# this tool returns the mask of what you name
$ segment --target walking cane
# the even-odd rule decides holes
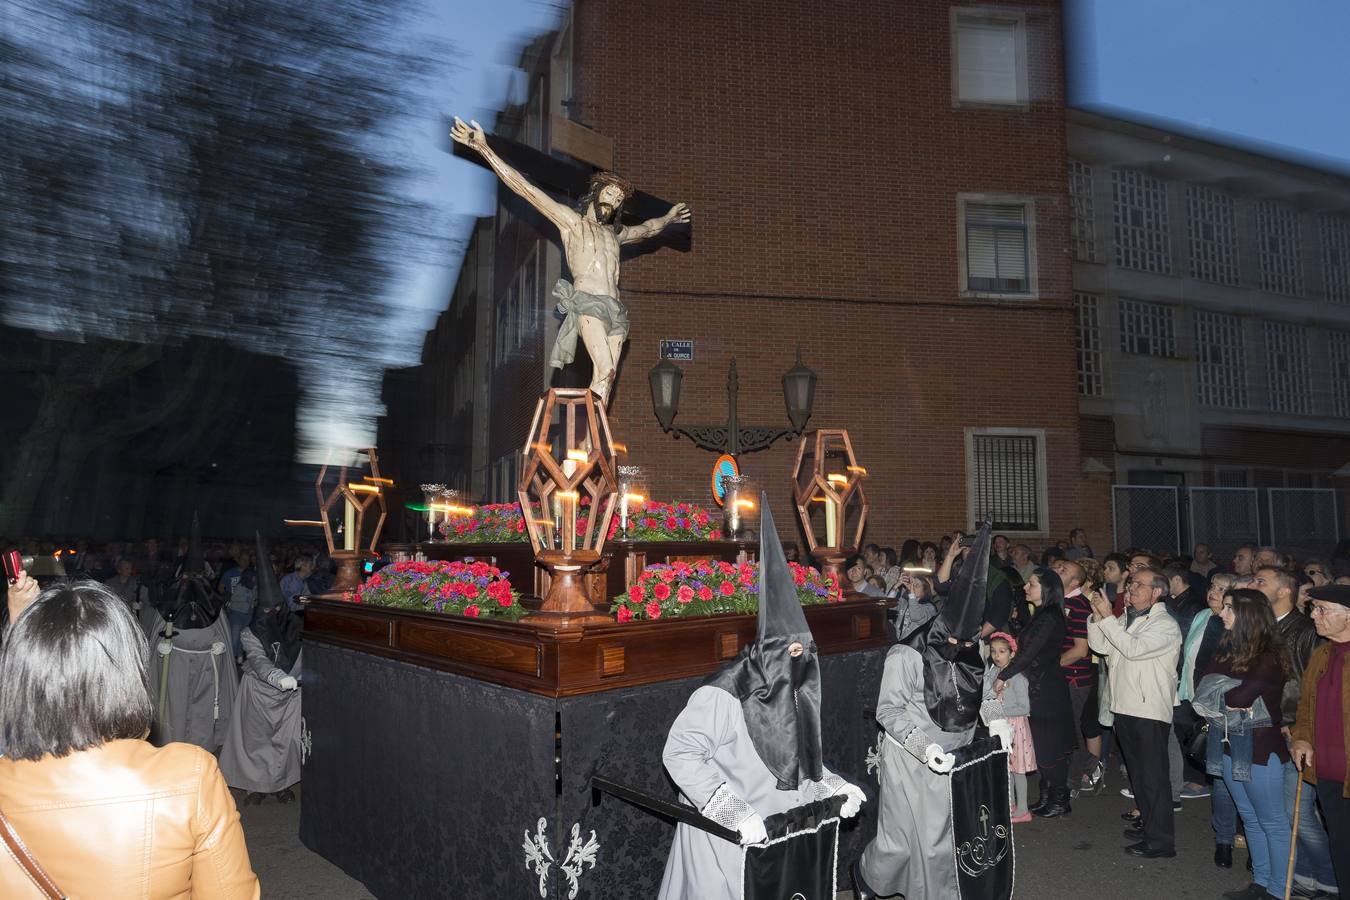
[[[1291,842],[1287,865],[1286,883],[1284,889],[1283,900],[1290,900],[1295,866],[1301,802],[1303,790],[1302,773],[1301,767],[1295,759],[1297,776],[1296,783],[1296,792],[1293,815]]]

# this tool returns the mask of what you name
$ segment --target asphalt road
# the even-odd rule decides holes
[[[1116,792],[1121,782],[1117,776],[1103,795],[1076,800],[1072,815],[1056,820],[1038,820],[1015,827],[1016,895],[1041,900],[1141,900],[1148,897],[1218,899],[1224,891],[1246,886],[1245,850],[1236,850],[1233,870],[1219,870],[1212,863],[1213,845],[1208,800],[1186,801],[1183,811],[1176,816],[1178,857],[1168,860],[1144,861],[1125,856],[1121,849],[1130,842],[1121,833],[1126,824],[1119,818],[1132,804]],[[367,900],[373,896],[338,868],[305,848],[298,839],[299,804],[280,805],[270,798],[264,805],[242,809],[251,858],[261,880],[263,897],[272,900]],[[851,893],[842,893],[839,900],[852,897]]]

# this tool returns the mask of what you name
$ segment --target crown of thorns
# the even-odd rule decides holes
[[[597,191],[604,186],[609,185],[616,187],[622,192],[624,201],[631,199],[635,193],[635,188],[629,180],[611,172],[598,172],[591,177],[590,184],[591,191]]]

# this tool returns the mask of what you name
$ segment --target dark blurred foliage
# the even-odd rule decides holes
[[[417,11],[399,0],[321,3],[304,0],[9,0],[5,33],[0,36],[0,133],[5,136],[0,158],[0,367],[6,395],[24,394],[10,409],[0,497],[0,534],[21,529],[56,460],[94,442],[126,437],[198,402],[193,386],[203,373],[230,373],[236,349],[292,359],[309,404],[347,410],[355,419],[377,411],[385,295],[398,268],[435,258],[446,250],[427,226],[428,212],[399,192],[407,173],[381,149],[379,131],[410,109],[418,82],[445,51],[435,45],[395,46],[401,17]],[[71,412],[97,404],[99,422],[77,429]]]

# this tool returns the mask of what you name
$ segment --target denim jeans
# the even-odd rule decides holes
[[[1231,846],[1235,840],[1237,821],[1237,809],[1226,783],[1221,776],[1211,779],[1211,823],[1215,836],[1215,844],[1226,844]]]
[[[237,659],[242,653],[242,649],[240,637],[242,631],[249,623],[252,617],[252,611],[239,612],[227,608],[226,612],[231,635],[233,656]]]
[[[1249,781],[1253,754],[1253,731],[1235,731],[1225,736],[1222,723],[1210,722],[1207,738],[1206,774],[1223,777],[1226,766],[1231,766],[1231,774],[1237,781]],[[1224,752],[1225,737],[1227,738],[1228,752]]]
[[[1291,822],[1284,803],[1284,766],[1273,752],[1265,763],[1251,765],[1249,781],[1238,781],[1233,778],[1231,757],[1224,756],[1224,780],[1246,827],[1246,835],[1253,868],[1253,881],[1275,897],[1283,897],[1290,844]]]
[[[1297,770],[1292,763],[1284,763],[1285,807],[1291,821],[1295,802],[1295,789],[1302,789],[1303,795],[1300,804],[1298,842],[1295,871],[1297,877],[1314,880],[1319,888],[1326,890],[1336,886],[1336,876],[1332,866],[1328,837],[1317,815],[1315,794],[1312,786],[1300,781]]]

